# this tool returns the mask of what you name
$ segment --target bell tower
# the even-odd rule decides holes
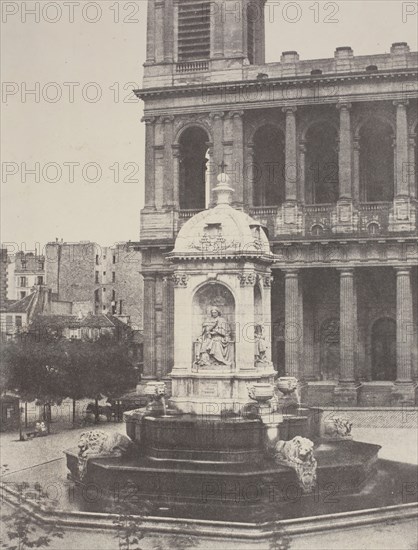
[[[246,64],[263,64],[265,48],[264,15],[265,0],[148,0],[147,31],[147,50],[146,67],[159,65],[236,60],[236,62]],[[212,71],[218,68],[217,62],[211,69]],[[155,77],[156,72],[151,70]]]

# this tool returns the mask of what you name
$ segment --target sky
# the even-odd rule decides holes
[[[120,241],[139,240],[139,216],[144,194],[144,126],[141,122],[142,105],[129,90],[141,87],[146,38],[146,0],[52,1],[2,1],[2,39],[1,165],[2,171],[1,242],[11,250],[33,250],[56,238],[69,242],[88,240],[107,246]],[[389,52],[392,42],[407,41],[413,51],[417,50],[418,20],[416,3],[405,1],[356,0],[329,2],[268,0],[266,17],[266,62],[279,61],[282,50],[297,50],[301,59],[315,59],[333,56],[336,46],[352,46],[355,56]]]

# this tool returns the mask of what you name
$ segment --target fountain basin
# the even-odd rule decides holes
[[[260,461],[263,457],[264,429],[260,419],[206,417],[187,414],[174,416],[143,416],[141,423],[141,444],[147,457],[155,459],[232,463]]]

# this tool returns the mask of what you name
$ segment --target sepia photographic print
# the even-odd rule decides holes
[[[418,539],[418,1],[397,0],[1,0],[1,177],[0,432],[1,548],[67,550],[416,550]]]

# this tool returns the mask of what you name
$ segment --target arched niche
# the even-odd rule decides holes
[[[210,315],[210,311],[212,307],[217,307],[220,311],[222,316],[228,324],[231,332],[232,339],[235,340],[235,300],[231,291],[223,284],[216,282],[209,282],[198,288],[193,297],[192,308],[193,325],[192,326],[194,340],[198,338],[201,334],[203,324]]]

